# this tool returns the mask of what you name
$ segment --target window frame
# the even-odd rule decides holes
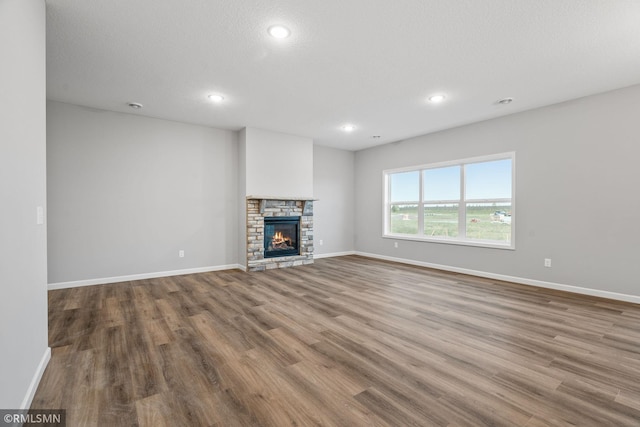
[[[390,239],[420,241],[448,244],[515,250],[516,199],[516,163],[515,152],[502,153],[407,167],[383,170],[383,224],[382,237]],[[500,160],[511,160],[511,198],[477,199],[465,199],[466,185],[466,165],[490,162]],[[504,242],[493,240],[474,239],[466,237],[467,219],[466,221],[467,204],[478,203],[506,203],[511,202],[511,237],[509,242]],[[424,188],[424,170],[443,168],[453,166],[460,166],[460,198],[455,200],[431,200],[425,201]],[[458,204],[458,236],[454,237],[434,236],[428,236],[424,234],[424,227],[425,205]],[[390,202],[391,192],[391,175],[399,173],[419,171],[419,200]],[[418,234],[413,234],[390,233],[391,221],[391,209],[392,205],[418,205]]]

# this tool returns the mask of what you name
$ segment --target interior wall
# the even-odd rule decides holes
[[[237,133],[187,124],[87,108],[56,102],[49,102],[47,108],[47,166],[49,213],[49,283],[59,283],[151,273],[235,265],[237,261],[238,206],[237,201]],[[184,257],[179,257],[179,250],[184,250]]]
[[[246,128],[239,131],[238,136],[238,215],[238,263],[242,268],[246,269],[247,263],[247,232],[246,223],[247,215],[246,196],[248,195],[246,192]]]
[[[46,199],[46,135],[45,14],[44,0],[1,0],[0,5],[0,54],[2,61],[0,68],[0,198],[2,207],[0,212],[0,341],[2,348],[0,355],[0,408],[17,408],[28,407],[50,354],[47,344],[47,306]],[[43,224],[37,224],[37,206],[42,207]]]
[[[246,195],[311,198],[313,194],[313,140],[309,138],[291,135],[254,128],[246,128]]]
[[[355,152],[320,146],[314,146],[313,153],[313,169],[314,197],[319,200],[314,201],[314,252],[317,256],[337,254],[354,251],[355,198],[354,187]]]
[[[453,129],[356,152],[356,249],[360,252],[457,268],[467,269],[627,295],[640,296],[637,242],[640,238],[640,229],[636,225],[640,208],[637,185],[640,180],[638,169],[640,124],[637,113],[640,106],[640,85],[628,88]],[[425,164],[510,151],[516,151],[515,251],[401,240],[395,249],[394,240],[382,237],[383,190],[382,171],[386,169]],[[543,258],[552,258],[552,268],[544,268]]]

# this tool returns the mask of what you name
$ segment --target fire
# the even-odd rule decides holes
[[[292,247],[292,242],[291,238],[282,234],[282,232],[278,231],[272,236],[271,243],[272,249],[287,249],[291,247]]]
[[[285,239],[283,236],[282,232],[280,232],[278,231],[272,238],[272,243],[275,244],[285,243]]]

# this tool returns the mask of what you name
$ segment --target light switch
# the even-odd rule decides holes
[[[37,214],[36,221],[37,225],[41,225],[44,224],[44,210],[42,206],[37,206]]]

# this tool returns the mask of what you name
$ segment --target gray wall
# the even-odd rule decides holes
[[[355,156],[354,152],[314,145],[313,154],[314,165],[313,172],[314,197],[319,200],[314,202],[314,251],[315,255],[332,254],[354,251],[354,223],[355,219],[354,180],[354,164]]]
[[[313,190],[313,140],[309,138],[286,134],[254,128],[245,128],[245,174],[246,196],[252,195],[256,196],[311,197]]]
[[[238,215],[237,194],[237,133],[181,123],[86,108],[50,101],[47,106],[47,146],[49,221],[49,283],[53,283],[237,264]],[[178,250],[185,250],[185,258],[178,258]]]
[[[246,207],[246,151],[247,147],[246,140],[246,127],[238,132],[238,193],[237,197],[238,211],[238,263],[241,267],[246,269],[247,260]]]
[[[34,390],[29,386],[41,371],[38,366],[48,356],[47,337],[47,295],[46,224],[36,225],[36,210],[39,205],[46,211],[46,184],[45,29],[45,5],[43,0],[0,0],[0,54],[2,61],[0,68],[0,308],[0,408],[17,408],[29,404]]]
[[[638,252],[640,200],[638,195],[640,146],[640,119],[640,85],[629,88],[483,122],[362,151],[356,153],[356,251],[379,255],[611,292],[640,296]],[[516,151],[516,184],[515,251],[409,241],[400,241],[397,250],[393,246],[394,240],[382,238],[382,173],[384,169],[446,161],[509,151]],[[543,267],[543,258],[552,258],[552,268]]]

